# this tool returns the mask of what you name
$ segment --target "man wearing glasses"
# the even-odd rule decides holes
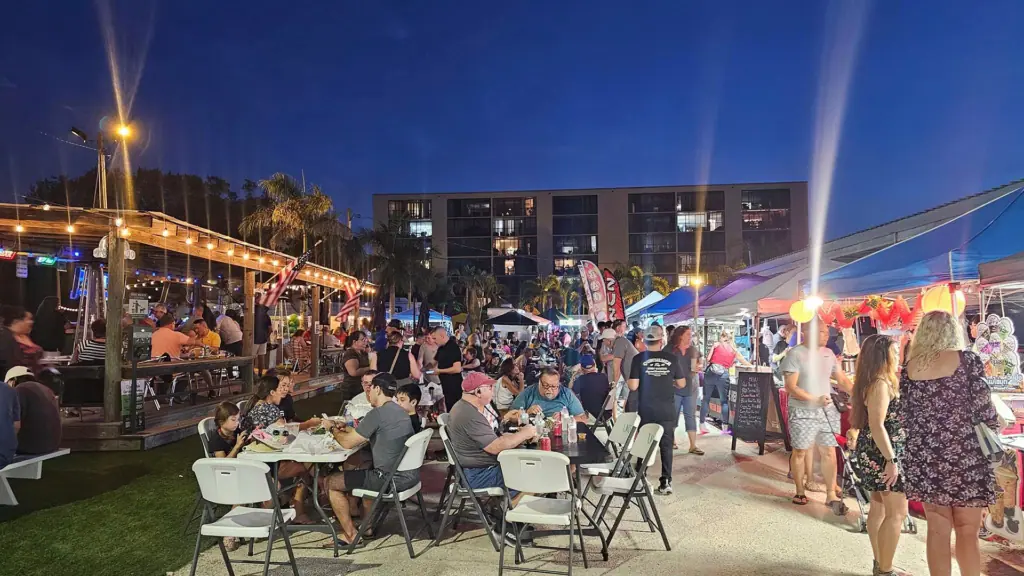
[[[509,420],[519,417],[523,411],[530,415],[542,413],[546,418],[564,409],[579,422],[587,422],[587,416],[578,397],[569,389],[560,385],[561,378],[558,369],[551,367],[543,369],[538,383],[528,387],[516,397],[504,419]]]

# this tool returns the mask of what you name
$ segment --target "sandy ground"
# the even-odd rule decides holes
[[[584,571],[578,549],[575,555],[573,573],[612,575],[661,574],[744,575],[871,575],[872,557],[867,535],[856,532],[857,509],[852,498],[846,499],[852,510],[847,517],[836,517],[823,504],[823,494],[810,494],[811,504],[801,507],[791,505],[792,486],[787,480],[787,454],[780,444],[771,445],[764,456],[757,456],[757,445],[740,443],[735,453],[730,450],[730,436],[714,434],[700,437],[707,456],[700,457],[677,451],[673,462],[674,495],[655,497],[672,549],[666,551],[659,535],[650,532],[632,507],[612,544],[608,562],[601,560],[598,539],[586,538],[591,569]],[[481,528],[465,521],[457,532],[449,530],[440,546],[428,548],[425,532],[413,545],[419,557],[410,560],[395,515],[391,514],[378,538],[353,554],[333,559],[331,551],[319,549],[326,538],[321,534],[298,532],[293,537],[300,575],[333,576],[362,572],[378,575],[461,576],[497,574],[498,559]],[[903,534],[895,565],[916,575],[928,574],[925,558],[925,521],[918,521],[918,535]],[[984,542],[986,574],[1000,576],[1023,573],[1012,565],[1024,566],[1024,555]],[[567,563],[567,552],[526,548],[527,567],[564,571]],[[445,465],[431,462],[421,472],[431,510],[444,479]],[[227,575],[217,546],[200,555],[198,575]],[[262,573],[262,565],[236,564],[237,575]],[[548,546],[567,546],[566,537],[538,540]],[[280,539],[274,546],[273,560],[287,559]],[[422,524],[410,509],[408,516],[411,530],[417,530]],[[269,573],[276,575],[292,574],[289,566],[276,566]],[[650,475],[655,486],[660,464],[656,463]],[[167,574],[188,575],[189,565]],[[255,553],[261,560],[265,545],[258,542]],[[244,549],[231,554],[233,559],[245,559]]]

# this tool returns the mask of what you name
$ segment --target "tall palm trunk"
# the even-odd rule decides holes
[[[395,303],[396,295],[395,297],[396,291],[393,282],[389,289],[389,316],[393,318],[395,311]]]

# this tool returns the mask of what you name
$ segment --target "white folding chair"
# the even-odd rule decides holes
[[[454,519],[454,525],[457,529],[457,524],[467,500],[471,501],[475,512],[480,518],[486,529],[495,551],[498,551],[498,544],[492,530],[493,526],[484,511],[478,497],[490,497],[499,498],[504,495],[504,488],[496,487],[480,489],[470,489],[465,473],[450,443],[446,426],[441,425],[440,434],[449,463],[449,476],[441,493],[438,508],[444,507],[444,512],[434,544],[438,545],[441,540],[450,517]],[[460,499],[456,513],[452,514],[456,499]]]
[[[411,537],[409,533],[401,503],[415,496],[426,529],[431,540],[435,537],[423,503],[420,481],[408,489],[399,491],[393,477],[398,472],[419,471],[422,466],[428,444],[433,434],[433,429],[425,429],[407,439],[401,456],[397,464],[386,476],[381,492],[362,489],[356,489],[351,492],[353,497],[373,500],[373,504],[362,520],[355,539],[349,544],[348,553],[352,553],[366,529],[370,527],[379,505],[391,503],[397,511],[409,553],[411,558],[415,558]]]
[[[636,459],[635,469],[631,476],[625,474],[630,471],[625,467],[620,476],[593,477],[592,484],[595,492],[601,496],[595,516],[595,522],[604,522],[604,518],[612,501],[616,497],[622,498],[623,502],[616,519],[608,534],[607,545],[610,546],[611,541],[627,509],[635,502],[643,517],[653,532],[656,528],[661,534],[666,550],[671,550],[667,535],[657,510],[650,485],[647,479],[647,470],[654,462],[659,443],[665,431],[660,424],[648,423],[640,427],[635,441],[629,453],[630,457]],[[649,502],[656,524],[652,523],[646,508]]]
[[[211,417],[203,418],[198,424],[197,428],[205,459],[214,457],[209,450],[209,442],[210,434],[216,433],[216,428],[215,419]],[[200,510],[202,506],[202,495],[197,490],[196,501],[185,525],[183,534],[187,534],[192,523],[201,518]]]
[[[442,507],[445,501],[444,495],[448,493],[448,489],[455,477],[455,471],[450,454],[448,457],[448,465],[444,482],[442,486],[441,495],[436,509],[434,512],[434,521],[440,521],[442,514]],[[449,414],[445,412],[438,415],[437,421],[441,429],[447,426],[449,421]],[[446,448],[446,455],[448,453]]]
[[[219,458],[204,458],[195,462],[192,467],[199,483],[204,505],[200,528],[196,544],[190,575],[195,576],[203,536],[216,537],[229,575],[234,576],[232,564],[223,542],[223,537],[256,538],[268,538],[264,561],[237,560],[243,563],[262,563],[264,576],[268,574],[275,536],[279,533],[284,540],[289,559],[287,563],[275,562],[274,565],[290,565],[295,576],[299,575],[286,526],[296,515],[294,509],[282,510],[276,496],[276,487],[269,475],[269,467],[265,463],[246,460]],[[235,506],[218,520],[214,514],[213,505]],[[273,508],[252,508],[244,505],[254,502],[273,501]]]
[[[497,456],[505,483],[505,511],[502,520],[499,556],[499,576],[503,573],[506,527],[509,522],[519,523],[519,527],[513,531],[516,540],[515,549],[516,566],[510,568],[520,571],[559,574],[564,573],[539,569],[528,569],[517,567],[521,560],[526,562],[522,552],[521,535],[528,524],[568,527],[569,533],[568,559],[569,563],[567,575],[571,576],[574,539],[578,534],[585,569],[588,565],[579,521],[580,505],[572,486],[569,457],[560,453],[526,449],[504,450]],[[535,496],[530,494],[558,493],[569,492],[569,500]],[[509,490],[514,490],[525,493],[513,507]]]
[[[628,454],[633,444],[640,421],[639,413],[634,412],[621,414],[616,421],[614,426],[609,434],[605,445],[616,459],[614,462],[604,463],[582,464],[580,474],[590,476],[606,476],[612,474],[620,464],[624,454]]]

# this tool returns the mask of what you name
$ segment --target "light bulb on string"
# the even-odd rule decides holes
[[[161,235],[164,237],[168,237],[169,235],[169,231],[166,227],[162,229]]]
[[[48,203],[44,203],[43,207],[41,208],[45,211],[49,211],[51,207],[50,206]]]
[[[115,219],[115,226],[117,227],[121,227],[123,224],[123,219],[119,217]]]
[[[66,231],[69,233],[74,233],[75,231],[75,229],[73,225],[69,224],[66,227]]]
[[[16,232],[19,233],[23,233],[25,229],[24,228],[21,224],[17,224],[15,228]]]
[[[186,245],[190,245],[192,244],[192,240],[191,237],[186,237],[185,241]]]

